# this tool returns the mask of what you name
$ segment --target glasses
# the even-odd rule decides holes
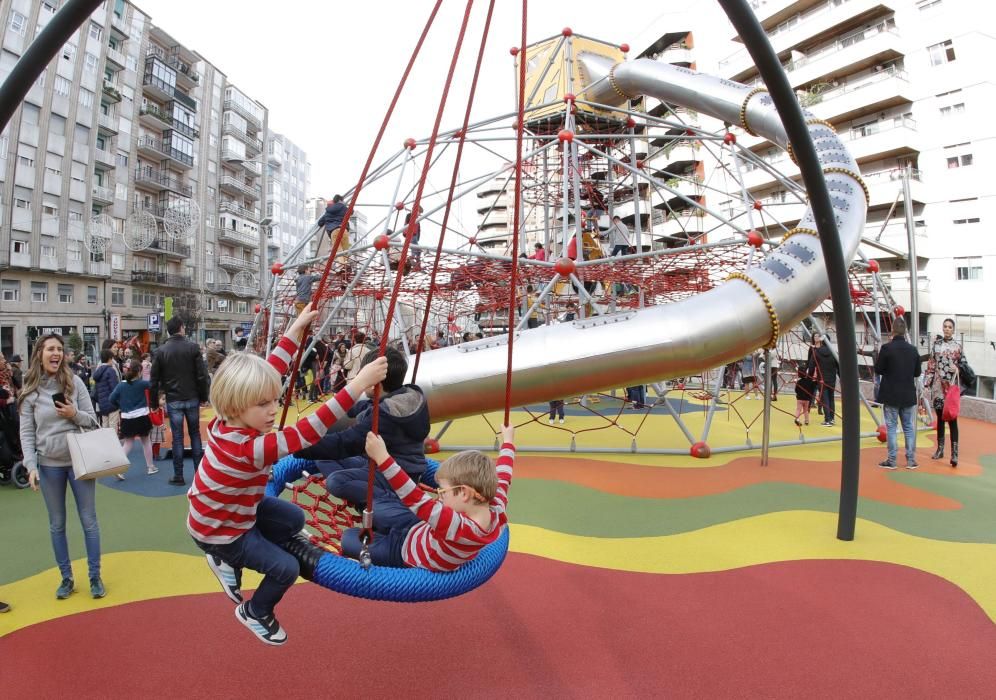
[[[442,498],[445,492],[457,489],[463,488],[463,485],[455,485],[457,486],[443,487],[438,488],[434,491],[438,497]]]

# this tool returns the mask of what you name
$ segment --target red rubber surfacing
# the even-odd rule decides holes
[[[76,615],[29,627],[0,639],[0,687],[5,698],[138,697],[206,698],[299,696],[446,697],[748,696],[794,697],[832,694],[836,697],[989,696],[996,685],[996,627],[973,600],[950,582],[920,571],[884,563],[856,561],[792,561],[706,574],[666,575],[630,573],[571,565],[524,555],[511,555],[491,584],[455,600],[419,605],[376,603],[348,598],[311,585],[294,586],[277,611],[290,639],[283,648],[266,647],[235,621],[232,607],[220,593],[153,600]]]

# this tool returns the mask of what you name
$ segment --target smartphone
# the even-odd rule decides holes
[[[68,403],[64,393],[61,392],[53,394],[53,399],[54,403],[66,405]]]

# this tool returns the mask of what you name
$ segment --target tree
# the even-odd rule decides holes
[[[202,317],[199,296],[193,293],[181,293],[173,296],[173,315],[180,317],[186,330],[187,335],[192,337],[193,333],[197,330]]]
[[[78,355],[82,352],[84,345],[83,341],[80,335],[73,331],[66,337],[66,344],[69,349],[73,350],[76,355]]]

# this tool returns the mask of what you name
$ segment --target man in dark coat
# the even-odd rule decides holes
[[[892,331],[892,340],[882,347],[875,365],[875,372],[881,376],[879,398],[883,406],[887,431],[888,458],[878,465],[887,469],[895,469],[897,454],[897,423],[901,421],[905,439],[907,469],[915,469],[918,465],[915,458],[916,440],[915,420],[917,400],[915,378],[921,375],[921,363],[918,350],[905,339],[907,328],[905,320],[900,317],[895,320]]]
[[[824,341],[823,334],[815,330],[812,335],[813,343],[807,365],[807,374],[816,378],[819,383],[819,392],[818,397],[823,408],[824,419],[823,426],[831,427],[835,425],[835,388],[837,379],[838,363],[833,351]]]

